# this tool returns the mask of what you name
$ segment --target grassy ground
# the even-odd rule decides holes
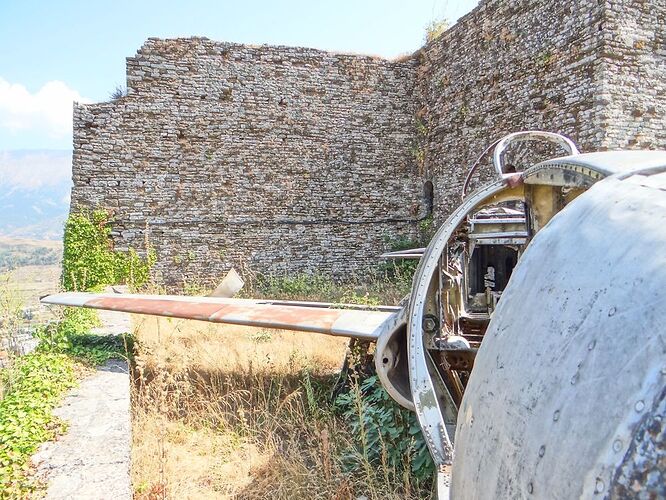
[[[348,424],[336,413],[330,394],[346,351],[347,340],[321,335],[221,326],[189,321],[136,317],[136,383],[133,399],[133,447],[132,466],[133,484],[138,498],[279,498],[425,498],[430,492],[427,481],[418,487],[410,475],[387,464],[371,463],[358,454]]]

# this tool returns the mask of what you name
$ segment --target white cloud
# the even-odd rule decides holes
[[[37,129],[45,132],[51,137],[60,138],[71,134],[72,128],[72,107],[73,101],[85,103],[92,101],[84,97],[61,81],[51,81],[46,83],[36,93],[32,94],[22,85],[9,82],[0,77],[0,127],[14,133],[21,131]]]
[[[17,189],[32,190],[45,186],[54,186],[69,182],[71,175],[72,151],[52,150],[19,150],[17,151],[0,151],[0,185],[1,191],[7,190],[10,194]]]

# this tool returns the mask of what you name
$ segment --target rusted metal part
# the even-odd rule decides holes
[[[507,183],[509,187],[514,187],[518,186],[523,183],[523,179],[521,173],[515,173],[511,174],[506,174],[505,177]]]
[[[451,370],[460,371],[471,371],[474,365],[475,358],[478,351],[478,349],[472,348],[467,349],[459,349],[442,351],[443,355]]]
[[[459,408],[464,392],[464,387],[457,373],[448,363],[445,357],[441,356],[439,352],[434,354],[434,356],[439,355],[439,363],[436,364],[436,368],[439,374],[441,379],[449,394],[456,410]],[[450,438],[453,443],[454,440],[454,436],[451,432]]]
[[[43,303],[127,312],[240,325],[311,332],[370,340],[376,340],[395,314],[390,312],[335,309],[258,303],[251,300],[196,297],[153,296],[122,294],[103,294],[63,293],[42,298]]]

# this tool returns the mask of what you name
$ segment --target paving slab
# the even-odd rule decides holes
[[[129,380],[127,363],[123,360],[111,360],[98,368],[94,374],[84,380],[66,396],[61,406],[53,413],[70,424],[67,433],[54,442],[44,443],[32,458],[37,467],[37,476],[47,484],[46,499],[132,499],[132,492],[130,478],[130,440],[131,436]],[[129,331],[129,318],[116,312],[117,316],[104,315],[102,321],[109,326],[108,332]],[[101,334],[106,331],[102,329],[95,333]]]

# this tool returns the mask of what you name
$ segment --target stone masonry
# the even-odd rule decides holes
[[[666,146],[666,3],[638,0],[485,0],[444,34],[409,57],[394,61],[301,48],[239,45],[198,38],[164,40],[151,38],[127,63],[127,96],[105,104],[75,105],[72,209],[103,207],[115,212],[114,241],[116,248],[144,249],[148,241],[158,252],[157,275],[173,286],[205,278],[213,283],[231,266],[267,273],[315,272],[339,276],[364,271],[377,262],[377,255],[400,239],[416,239],[425,220],[443,221],[457,203],[467,168],[486,146],[504,134],[523,129],[544,129],[568,134],[583,150]],[[490,174],[487,165],[480,178]]]
[[[422,198],[422,180],[410,149],[414,111],[414,61],[395,63],[369,57],[332,54],[316,50],[284,47],[253,47],[194,38],[173,40],[150,39],[128,63],[128,96],[113,102],[75,108],[75,137],[73,206],[104,207],[116,211],[115,247],[145,248],[145,238],[158,250],[158,268],[168,284],[211,276],[215,281],[230,264],[266,272],[318,272],[340,274],[372,264],[387,241],[414,236],[418,221],[426,216]]]

